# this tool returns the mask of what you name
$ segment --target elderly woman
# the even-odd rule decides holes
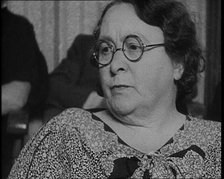
[[[95,31],[97,42],[93,53],[95,65],[99,68],[102,89],[107,105],[106,109],[95,110],[94,112],[78,109],[68,109],[48,122],[33,139],[28,142],[13,167],[9,178],[117,178],[221,178],[220,123],[195,118],[181,114],[176,108],[176,99],[179,94],[189,94],[197,81],[197,74],[200,70],[203,61],[200,49],[196,40],[195,26],[182,3],[169,0],[147,0],[143,1],[119,0],[110,3],[103,12]]]

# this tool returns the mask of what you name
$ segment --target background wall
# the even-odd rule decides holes
[[[28,18],[33,25],[36,33],[36,37],[39,44],[40,48],[44,55],[46,59],[48,67],[48,71],[51,72],[60,62],[66,55],[67,51],[75,37],[80,33],[91,34],[102,9],[109,1],[110,0],[105,1],[8,1],[8,8],[15,13],[20,14]],[[197,28],[198,32],[198,38],[204,50],[206,49],[206,0],[178,0],[185,4],[191,13],[192,17],[196,23]],[[201,103],[205,102],[204,101],[204,72],[200,76],[198,87],[198,94],[195,100]]]
[[[34,26],[37,40],[42,51],[47,61],[48,67],[50,73],[66,55],[67,51],[75,37],[80,33],[91,34],[94,26],[101,10],[108,1],[8,1],[8,8],[14,12],[21,15],[27,17]]]

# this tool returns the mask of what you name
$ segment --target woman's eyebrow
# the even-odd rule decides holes
[[[135,35],[139,37],[142,41],[144,44],[144,42],[146,43],[150,43],[150,39],[149,41],[142,33],[136,32],[129,32],[125,33],[121,35],[120,35],[119,39],[122,43],[124,41],[127,36],[131,35]],[[111,36],[103,35],[104,36],[100,36],[98,40],[101,41],[99,40],[104,40],[112,43],[115,44],[115,42],[112,38]]]
[[[109,36],[101,36],[100,35],[99,40],[104,40],[114,42],[112,38]]]
[[[122,35],[123,36],[119,39],[122,41],[124,41],[125,38],[130,35],[135,35],[139,37],[143,42],[145,41],[146,42],[150,42],[150,40],[149,40],[145,37],[146,36],[141,33],[134,31],[132,32],[128,32]]]

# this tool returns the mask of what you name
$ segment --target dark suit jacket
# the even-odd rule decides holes
[[[6,178],[11,168],[13,153],[13,140],[20,135],[26,133],[26,129],[19,126],[16,124],[27,124],[28,120],[32,119],[34,117],[42,117],[43,107],[47,96],[48,82],[48,76],[47,65],[44,57],[39,48],[35,37],[35,33],[32,24],[24,17],[13,13],[6,8],[1,8],[1,76],[1,84],[3,85],[13,81],[23,81],[31,83],[31,91],[29,95],[27,103],[22,110],[23,110],[12,115],[11,113],[7,115],[2,116],[3,118],[1,121],[1,155],[2,161],[1,174],[1,178]]]
[[[92,35],[88,35],[80,34],[75,39],[68,51],[67,56],[55,69],[50,75],[50,84],[49,95],[47,101],[47,107],[45,111],[45,120],[48,120],[55,115],[59,113],[63,110],[70,107],[81,107],[84,103],[91,91],[95,90],[98,82],[99,73],[97,68],[93,66],[90,62],[90,51],[94,44],[95,40]]]
[[[31,90],[28,101],[25,108],[28,110],[31,116],[40,115],[42,111],[41,109],[45,102],[47,96],[48,84],[48,74],[47,65],[44,57],[37,43],[33,26],[27,19],[22,16],[15,14],[11,12],[6,8],[2,8],[1,11],[1,60],[2,68],[1,75],[2,85],[10,82],[15,80],[20,81],[25,81],[30,82],[31,86]]]

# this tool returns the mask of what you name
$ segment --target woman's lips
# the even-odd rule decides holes
[[[111,87],[111,89],[118,88],[126,88],[131,86],[125,85],[115,85]]]
[[[120,93],[129,88],[131,87],[127,85],[115,85],[111,87],[112,94],[113,93]]]

